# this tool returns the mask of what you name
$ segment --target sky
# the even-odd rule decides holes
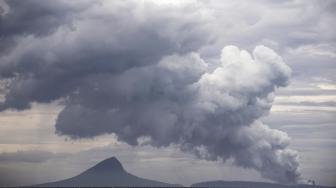
[[[310,178],[320,185],[336,186],[336,35],[333,30],[336,26],[336,1],[293,0],[279,1],[267,0],[244,1],[200,0],[172,1],[166,0],[88,1],[0,0],[0,186],[28,185],[58,180],[74,176],[104,159],[116,156],[128,172],[141,177],[186,185],[207,180],[231,180],[275,182],[289,184],[307,182]]]

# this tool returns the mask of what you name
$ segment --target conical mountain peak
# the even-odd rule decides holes
[[[125,171],[122,165],[119,160],[115,157],[111,157],[111,158],[106,159],[102,161],[93,167],[92,166],[91,170],[98,171],[104,171],[119,172],[123,172]]]
[[[122,165],[116,157],[111,157],[100,162],[96,165],[80,174],[74,177],[60,181],[36,185],[34,186],[51,187],[106,187],[121,186],[132,187],[136,186],[145,187],[161,187],[176,186],[174,185],[165,183],[146,179],[135,176],[125,171]]]

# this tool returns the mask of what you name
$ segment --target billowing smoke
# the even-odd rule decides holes
[[[18,36],[11,36],[13,41],[10,53],[3,53],[0,57],[0,75],[6,92],[3,101],[0,105],[0,110],[13,109],[22,110],[30,107],[32,102],[47,103],[61,99],[65,106],[58,116],[55,126],[58,134],[67,135],[74,139],[92,137],[108,133],[114,133],[119,140],[132,145],[138,145],[140,139],[145,138],[147,144],[157,147],[167,146],[174,144],[180,146],[181,150],[192,153],[201,158],[209,160],[224,160],[233,159],[238,166],[256,169],[263,177],[284,183],[295,183],[300,177],[297,152],[288,149],[290,139],[286,133],[269,128],[258,119],[270,112],[275,89],[287,85],[291,73],[290,69],[274,51],[264,46],[257,46],[251,54],[234,46],[227,46],[222,49],[218,63],[211,62],[202,57],[198,50],[214,38],[208,25],[211,21],[202,11],[197,11],[199,6],[186,6],[166,7],[155,4],[119,1],[113,1],[109,10],[105,10],[102,4],[94,5],[92,9],[78,11],[77,18],[65,16],[64,21],[68,24],[49,23],[47,18],[46,24],[42,23],[41,27],[55,24],[54,29],[41,36],[32,31]],[[4,23],[10,22],[10,10],[18,10],[10,3],[9,12],[0,20]],[[16,19],[14,24],[19,24],[22,20]],[[9,35],[1,29],[1,35]]]

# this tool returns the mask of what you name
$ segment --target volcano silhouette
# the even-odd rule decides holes
[[[54,187],[70,187],[68,186],[75,187],[108,187],[112,186],[145,187],[162,187],[179,186],[175,185],[147,179],[141,178],[133,175],[127,172],[123,167],[116,157],[111,157],[99,163],[91,168],[76,176],[71,178],[55,182],[41,184],[33,186]]]

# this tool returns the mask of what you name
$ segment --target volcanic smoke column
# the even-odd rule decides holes
[[[253,57],[247,52],[234,46],[228,46],[222,49],[221,60],[221,64],[212,72],[203,74],[198,82],[192,85],[196,96],[191,106],[196,112],[192,116],[193,122],[192,134],[185,143],[186,149],[195,153],[202,158],[206,158],[211,160],[215,160],[219,158],[225,160],[232,157],[237,165],[254,169],[260,172],[262,176],[282,183],[294,183],[298,181],[300,177],[298,158],[297,152],[286,148],[289,146],[290,139],[286,133],[278,130],[271,129],[266,125],[259,121],[259,118],[269,113],[272,103],[274,90],[278,87],[287,86],[291,70],[273,50],[263,46],[257,46],[253,53]]]
[[[120,140],[132,145],[137,145],[140,137],[148,137],[150,145],[157,147],[173,144],[179,145],[183,151],[194,153],[198,157],[210,160],[225,160],[232,158],[238,166],[255,169],[260,172],[263,177],[282,183],[295,183],[300,178],[298,156],[295,151],[288,149],[290,139],[286,133],[272,129],[258,120],[263,116],[268,114],[272,105],[275,88],[287,85],[291,73],[290,69],[274,51],[264,46],[257,46],[252,55],[234,46],[228,46],[222,49],[220,62],[215,69],[210,69],[209,64],[194,52],[183,55],[172,55],[163,57],[157,64],[130,69],[118,75],[107,75],[93,78],[100,82],[95,82],[94,87],[102,89],[108,97],[105,103],[96,102],[94,90],[88,90],[94,85],[86,85],[83,90],[79,89],[76,95],[69,96],[69,102],[59,115],[56,124],[57,133],[68,135],[74,138],[90,137],[106,133],[115,133]]]

